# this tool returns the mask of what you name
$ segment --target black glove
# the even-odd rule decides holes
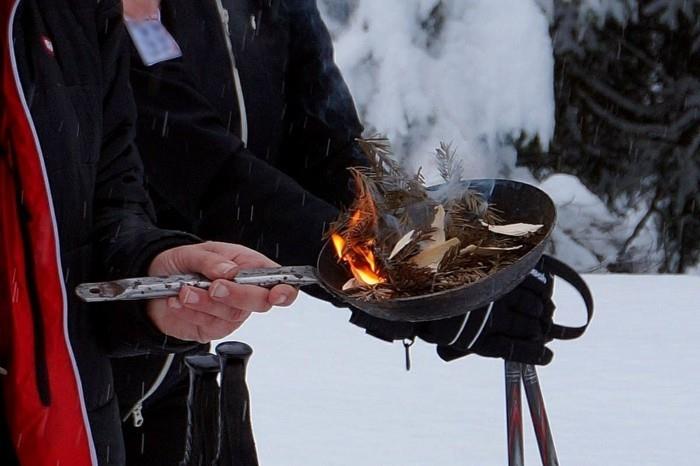
[[[541,272],[541,262],[515,289],[490,305],[473,311],[464,316],[421,324],[417,329],[417,335],[426,341],[437,344],[437,352],[442,359],[449,361],[473,353],[488,357],[495,357],[528,364],[547,365],[552,359],[554,353],[544,345],[552,340],[550,334],[555,306],[551,299],[553,288],[553,278],[550,274]]]
[[[553,276],[542,271],[541,260],[534,270],[512,291],[490,305],[453,318],[418,323],[392,322],[372,317],[360,311],[355,310],[350,321],[366,330],[368,334],[387,341],[410,338],[417,336],[430,343],[436,343],[439,356],[448,361],[473,353],[488,357],[496,357],[523,363],[545,365],[552,361],[553,353],[544,345],[552,339],[549,335],[555,307],[551,299],[553,288]]]

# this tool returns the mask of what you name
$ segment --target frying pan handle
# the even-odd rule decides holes
[[[98,302],[162,298],[177,295],[183,286],[192,286],[203,289],[208,289],[212,283],[200,275],[179,275],[166,277],[149,277],[129,278],[111,282],[85,283],[78,285],[75,291],[79,298],[86,302]],[[237,283],[253,285],[269,288],[279,284],[287,284],[298,287],[320,283],[315,268],[311,266],[292,266],[288,267],[263,268],[242,270],[231,280]]]
[[[287,267],[250,269],[242,270],[233,278],[233,281],[240,284],[246,284],[255,285],[268,288],[281,284],[286,284],[296,286],[303,286],[317,284],[319,283],[315,267],[310,266],[289,266]]]

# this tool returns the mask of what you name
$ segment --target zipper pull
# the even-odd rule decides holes
[[[415,341],[415,337],[410,337],[412,338],[406,338],[403,340],[403,344],[405,351],[405,363],[406,371],[410,371],[411,367],[410,350],[411,346],[413,345]]]
[[[132,418],[133,416],[133,423],[134,427],[138,428],[142,426],[144,422],[144,418],[142,412],[142,404],[138,404],[132,409],[131,414]]]

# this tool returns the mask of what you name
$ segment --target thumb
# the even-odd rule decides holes
[[[154,275],[165,275],[195,273],[201,274],[212,280],[219,278],[232,278],[236,273],[238,269],[237,263],[218,253],[209,251],[205,249],[200,245],[188,245],[179,247],[164,251],[156,257],[149,268],[149,274]]]

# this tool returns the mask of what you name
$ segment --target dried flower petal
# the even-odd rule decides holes
[[[446,241],[445,230],[445,208],[441,205],[435,206],[435,216],[430,228],[434,229],[429,240],[437,244],[443,243]]]
[[[460,250],[460,255],[466,254],[468,253],[472,253],[478,249],[480,248],[477,245],[471,244],[466,247]]]
[[[362,284],[355,279],[356,278],[352,278],[346,282],[342,287],[342,290],[345,291],[362,287]]]
[[[474,250],[472,254],[483,256],[487,256],[496,255],[503,252],[508,251],[514,251],[522,248],[524,246],[520,245],[519,246],[509,247],[501,248],[503,247],[479,247]]]
[[[425,249],[411,259],[411,262],[420,267],[429,267],[436,269],[445,255],[451,248],[459,246],[460,242],[459,238],[451,238],[450,240],[434,245]]]
[[[412,241],[415,231],[416,230],[412,230],[398,240],[396,244],[392,250],[388,258],[390,260],[392,259]]]
[[[544,225],[539,225],[524,223],[518,223],[502,225],[491,225],[481,221],[482,225],[487,227],[492,232],[503,235],[519,237],[534,233],[540,230]]]

